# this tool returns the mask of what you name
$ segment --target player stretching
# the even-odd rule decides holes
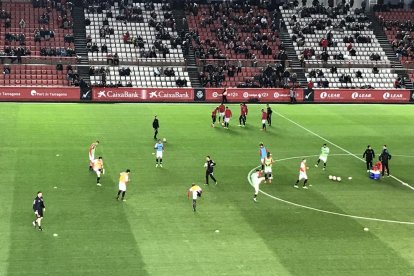
[[[273,178],[272,173],[272,166],[274,162],[273,158],[271,156],[270,152],[267,152],[267,155],[264,161],[264,170],[265,182],[270,184],[271,183]]]
[[[265,177],[263,177],[263,171],[261,170],[256,170],[256,172],[251,175],[251,177],[254,189],[255,189],[254,197],[253,198],[254,202],[257,202],[257,196],[259,192],[259,188],[261,183],[265,180]]]
[[[259,145],[260,149],[259,150],[260,157],[260,161],[262,168],[260,169],[264,170],[264,163],[265,159],[267,156],[268,151],[265,147],[263,143],[260,143]]]
[[[245,103],[241,103],[240,106],[240,113],[239,122],[239,126],[244,127],[246,126],[246,123],[248,111],[247,105]]]
[[[102,157],[98,157],[98,159],[95,159],[93,162],[93,169],[95,172],[97,176],[97,186],[103,186],[100,183],[101,174],[104,174],[104,170],[103,161]]]
[[[202,190],[199,186],[194,183],[193,183],[190,189],[188,190],[187,195],[188,199],[190,198],[190,194],[192,194],[192,207],[194,212],[196,212],[196,202],[198,197],[201,197],[202,191]]]
[[[213,175],[214,167],[217,164],[209,157],[211,156],[207,156],[206,159],[206,164],[205,162],[204,166],[206,169],[206,180],[205,185],[209,185],[209,177],[211,177],[213,181],[214,181],[216,185],[218,184],[217,181]]]
[[[119,200],[119,197],[122,193],[122,201],[126,201],[125,196],[126,191],[126,187],[129,182],[129,178],[130,170],[128,169],[124,172],[120,173],[119,182],[119,188],[118,193],[116,199]]]
[[[98,147],[99,141],[95,141],[97,142],[94,142],[90,145],[89,150],[89,170],[92,171],[93,169],[93,162],[95,158],[95,152],[97,145]]]
[[[218,109],[218,107],[217,107],[213,109],[211,116],[212,120],[212,125],[210,126],[215,127],[216,120]]]
[[[229,127],[229,123],[232,116],[232,114],[231,110],[227,107],[226,107],[224,115],[224,128],[228,129]]]
[[[45,210],[45,204],[44,206],[43,196],[41,191],[39,191],[36,196],[33,203],[33,210],[35,215],[35,219],[32,223],[35,228],[36,228],[36,225],[40,231],[43,231],[43,229],[41,225],[41,222],[43,218],[43,214]]]
[[[261,109],[262,114],[261,117],[262,128],[261,129],[262,131],[266,131],[267,130],[266,126],[267,116],[267,112],[263,109]]]
[[[315,167],[319,167],[318,166],[321,160],[322,161],[324,162],[323,170],[327,169],[326,168],[327,159],[330,151],[326,144],[323,144],[322,148],[321,149],[321,153],[317,162],[315,165]]]
[[[159,167],[157,166],[163,167],[162,164],[162,160],[163,156],[164,146],[160,139],[159,139],[157,143],[156,143],[154,147],[156,150],[156,166],[154,167]]]
[[[306,165],[306,159],[303,159],[300,165],[299,177],[294,186],[296,188],[298,188],[298,184],[302,179],[304,180],[303,187],[304,189],[308,189],[307,185],[306,187],[307,180],[308,182],[307,171],[308,167]],[[309,186],[311,186],[310,184]]]
[[[222,120],[224,124],[224,120],[225,110],[226,109],[224,104],[223,103],[218,106],[219,118],[219,124],[221,121]]]

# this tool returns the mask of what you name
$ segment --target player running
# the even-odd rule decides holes
[[[296,188],[298,188],[298,185],[299,181],[304,180],[303,187],[304,189],[308,189],[308,187],[306,185],[308,180],[307,173],[307,169],[309,169],[306,165],[306,159],[303,159],[300,165],[299,176],[299,177],[294,186]],[[310,184],[309,186],[311,186]]]
[[[240,113],[239,122],[239,126],[244,127],[246,126],[247,115],[248,113],[248,108],[246,104],[245,103],[241,103],[240,106]]]
[[[264,160],[264,172],[265,182],[270,184],[271,183],[273,178],[272,173],[272,168],[274,161],[269,151],[268,153],[267,151],[267,155],[265,159]]]
[[[218,106],[219,118],[219,124],[221,121],[222,120],[224,124],[224,120],[225,110],[226,109],[224,104],[222,103]]]
[[[260,163],[262,167],[261,169],[264,170],[264,163],[265,159],[267,156],[268,151],[265,147],[263,143],[261,143],[260,142],[259,147]]]
[[[101,174],[104,174],[104,168],[103,161],[102,157],[98,157],[98,159],[95,159],[93,162],[93,169],[95,172],[97,176],[97,186],[102,186],[100,182]]]
[[[97,145],[98,147],[99,142],[98,139],[97,141],[92,143],[89,148],[89,170],[92,171],[93,169],[93,162],[95,159],[95,152]]]
[[[212,121],[211,127],[215,127],[216,120],[217,116],[218,108],[217,106],[216,108],[214,108],[211,115]]]
[[[116,199],[119,200],[119,197],[122,193],[122,197],[121,199],[122,201],[126,201],[125,196],[127,184],[129,183],[130,179],[129,180],[130,169],[128,169],[124,172],[122,172],[120,173],[119,182],[119,188]]]
[[[206,169],[206,176],[205,174],[206,180],[205,185],[209,185],[209,177],[213,178],[211,179],[215,182],[216,186],[218,183],[214,176],[213,177],[214,166],[217,164],[209,157],[211,156],[207,156],[206,158],[206,162],[205,162],[204,166]]]
[[[267,129],[266,126],[267,116],[267,112],[263,109],[261,109],[262,114],[261,115],[261,120],[262,126],[261,130],[264,131],[268,130]]]
[[[323,144],[322,148],[321,149],[321,153],[317,162],[315,165],[315,167],[318,167],[321,160],[322,161],[324,162],[323,170],[327,169],[326,168],[327,159],[330,152],[329,146],[328,148],[326,144]]]
[[[259,192],[260,185],[265,179],[265,177],[263,175],[263,171],[261,170],[256,170],[256,172],[251,175],[252,182],[255,192],[254,191],[254,196],[253,198],[254,202],[257,202],[257,196]]]
[[[192,207],[194,212],[196,212],[196,202],[198,197],[201,197],[202,191],[202,189],[198,186],[194,182],[189,190],[188,189],[187,196],[189,200],[191,193],[192,195]]]
[[[157,166],[164,167],[162,166],[162,162],[163,156],[164,146],[160,139],[159,139],[155,145],[154,147],[156,150],[156,166],[154,167],[159,167]]]
[[[229,128],[229,123],[232,116],[232,113],[230,109],[228,108],[230,107],[226,107],[224,115],[224,128],[227,129]]]
[[[45,210],[45,207],[43,199],[43,195],[41,191],[39,191],[33,202],[33,210],[35,215],[35,219],[32,223],[35,228],[36,228],[37,226],[39,231],[43,231],[43,229],[41,225],[41,222],[43,218],[43,214]]]

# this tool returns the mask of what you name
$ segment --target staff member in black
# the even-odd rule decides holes
[[[373,149],[372,149],[370,145],[368,145],[367,148],[363,154],[363,158],[365,158],[366,162],[367,173],[368,172],[369,172],[373,165],[373,159],[375,158],[375,154]]]
[[[385,168],[387,172],[387,176],[391,176],[390,175],[389,165],[388,162],[391,158],[392,157],[388,150],[386,145],[384,145],[383,148],[381,155],[379,157],[380,162],[381,160],[382,166],[382,176],[384,176],[385,170]]]
[[[33,210],[35,215],[35,219],[32,223],[35,228],[38,227],[39,231],[43,231],[43,229],[41,225],[41,222],[43,218],[43,214],[45,210],[45,204],[44,206],[43,196],[41,191],[39,191],[36,196],[33,203]]]
[[[155,140],[159,139],[157,137],[159,126],[159,120],[157,119],[157,115],[155,115],[152,125],[152,126],[154,130],[154,140]]]
[[[272,111],[273,112],[269,104],[267,104],[267,121],[269,126],[271,126],[272,118],[271,120],[272,115]]]
[[[223,93],[222,91],[222,102],[221,103],[223,104],[228,102],[227,97],[227,89],[224,89]]]
[[[213,175],[214,167],[217,164],[209,157],[211,156],[207,156],[206,159],[206,164],[205,162],[204,166],[206,169],[206,181],[205,185],[209,185],[209,177],[211,177],[214,182],[215,180],[215,184],[217,185],[217,181]]]

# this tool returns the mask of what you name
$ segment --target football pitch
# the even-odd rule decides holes
[[[273,123],[267,132],[260,131],[260,109],[266,106],[250,104],[246,128],[238,127],[239,105],[230,104],[234,116],[228,129],[210,126],[212,105],[190,104],[30,104],[2,103],[0,110],[0,199],[3,206],[0,231],[0,275],[275,275],[414,275],[414,180],[411,173],[414,167],[414,118],[413,105],[273,105]],[[273,165],[274,181],[270,184],[262,184],[257,203],[253,202],[253,189],[248,180],[248,174],[259,165],[259,142],[264,143],[277,162]],[[383,144],[387,144],[391,154],[390,168],[392,176],[375,181],[368,178],[364,162],[360,158],[369,143],[379,156]],[[102,156],[105,163],[105,174],[101,179],[102,187],[96,187],[96,175],[88,170],[88,147],[94,140],[100,140],[95,156]],[[156,113],[160,121],[159,138],[166,138],[163,168],[155,168],[152,120]],[[46,208],[43,233],[34,229],[31,223],[33,219],[32,203],[38,189],[43,192]],[[300,162],[305,156],[308,160],[310,189],[294,189],[293,185],[298,176]],[[126,202],[116,201],[119,173],[127,169],[131,170]],[[204,186],[206,155],[210,155],[217,164],[214,173],[219,185]],[[186,193],[193,181],[204,189],[194,214]],[[323,143],[327,143],[331,150],[326,170],[314,166]],[[328,175],[341,176],[342,182],[329,180]]]

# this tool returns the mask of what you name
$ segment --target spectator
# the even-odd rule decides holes
[[[113,64],[116,66],[120,65],[119,64],[119,58],[118,53],[115,53],[113,57]]]
[[[378,74],[379,72],[378,68],[377,67],[373,67],[372,72],[374,74]]]
[[[8,66],[4,66],[3,70],[3,74],[6,75],[12,74],[11,73],[11,68]]]
[[[23,18],[22,18],[19,23],[20,28],[23,29],[25,28],[26,24],[26,23]]]
[[[101,47],[101,52],[104,53],[108,53],[108,49],[106,44],[103,44]]]

